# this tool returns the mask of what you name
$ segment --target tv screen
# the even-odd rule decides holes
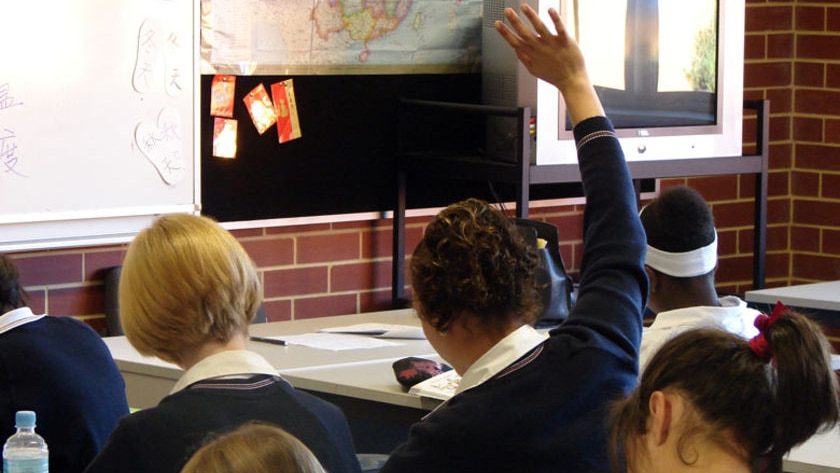
[[[539,2],[540,16],[548,21],[548,7],[559,9],[570,34],[578,41],[585,58],[590,77],[603,104],[618,133],[628,160],[682,159],[741,155],[743,83],[744,0],[556,0]],[[554,87],[539,80],[537,87],[536,118],[537,125],[536,164],[548,164],[575,162],[571,129],[564,103]]]
[[[587,0],[572,3],[571,20],[567,26],[578,42],[586,58],[590,58],[588,71],[608,114],[617,128],[625,128],[712,125],[716,124],[716,110],[718,22],[717,0],[681,0],[643,1]]]

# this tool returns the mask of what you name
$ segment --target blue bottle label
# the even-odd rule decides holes
[[[35,459],[22,459],[12,460],[4,459],[3,464],[3,473],[49,473],[48,462],[48,458],[37,458]]]

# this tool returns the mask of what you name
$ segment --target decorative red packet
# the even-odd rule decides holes
[[[271,100],[269,97],[263,84],[260,84],[249,92],[243,99],[258,133],[261,135],[276,122],[275,110]]]
[[[236,77],[232,75],[215,75],[212,80],[211,91],[211,116],[233,118],[233,112],[235,89],[235,85]]]
[[[272,84],[271,88],[272,96],[274,101],[278,135],[279,142],[282,143],[302,137],[297,112],[292,79],[288,79],[284,81]]]
[[[235,158],[237,150],[237,129],[238,123],[236,119],[214,118],[213,148],[213,156],[223,158]]]

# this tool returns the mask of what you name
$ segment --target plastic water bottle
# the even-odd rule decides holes
[[[44,439],[35,432],[36,414],[32,411],[18,411],[15,416],[17,432],[8,438],[3,448],[3,473],[48,473],[48,448]]]

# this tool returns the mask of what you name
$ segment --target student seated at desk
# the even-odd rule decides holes
[[[200,448],[190,459],[180,473],[326,473],[312,452],[295,437],[277,426],[253,422],[214,439]]]
[[[99,336],[86,324],[71,317],[35,315],[27,305],[25,292],[20,282],[18,270],[10,258],[0,254],[0,363],[0,437],[3,441],[15,432],[15,413],[20,410],[34,410],[37,417],[37,431],[47,442],[49,450],[49,470],[54,473],[80,473],[102,447],[120,417],[128,414],[124,381],[107,347]]]
[[[126,254],[119,286],[119,301],[122,325],[127,339],[139,353],[176,364],[186,370],[171,393],[155,407],[122,418],[104,448],[89,466],[87,472],[178,472],[207,436],[231,430],[248,421],[257,420],[281,426],[302,441],[331,473],[360,471],[349,427],[343,413],[335,406],[294,388],[261,356],[245,349],[249,323],[254,318],[261,300],[261,287],[256,269],[246,252],[233,236],[209,218],[183,214],[162,216],[135,237]]]
[[[718,240],[712,213],[702,196],[690,187],[678,186],[664,191],[654,200],[642,209],[640,216],[646,234],[647,246],[645,266],[650,282],[647,306],[656,315],[653,324],[643,332],[640,356],[640,368],[643,369],[652,355],[665,341],[686,329],[704,327],[719,327],[746,338],[752,338],[758,333],[753,323],[760,312],[747,306],[746,302],[735,296],[718,297],[715,286]]]
[[[613,450],[618,463],[625,461],[629,473],[729,472],[738,473],[777,471],[785,454],[818,431],[830,429],[837,424],[840,410],[840,392],[837,378],[831,367],[831,348],[820,328],[806,317],[792,313],[779,302],[770,316],[761,315],[755,322],[761,333],[749,341],[720,329],[703,328],[686,331],[669,340],[654,355],[641,376],[639,386],[630,397],[614,407]]]
[[[619,142],[587,77],[581,52],[566,32],[555,9],[550,11],[557,33],[547,30],[533,9],[524,4],[522,11],[536,28],[535,36],[511,9],[504,11],[515,32],[497,22],[497,27],[530,72],[557,86],[567,103],[573,121],[586,204],[579,294],[567,320],[546,337],[531,326],[538,306],[535,276],[536,258],[508,217],[476,198],[450,205],[430,222],[411,259],[410,270],[414,304],[426,336],[438,353],[463,377],[455,396],[412,426],[407,441],[395,449],[379,473],[444,472],[609,472],[607,449],[607,411],[609,402],[630,392],[637,382],[637,360],[647,285],[643,264],[645,243],[632,184]]]

